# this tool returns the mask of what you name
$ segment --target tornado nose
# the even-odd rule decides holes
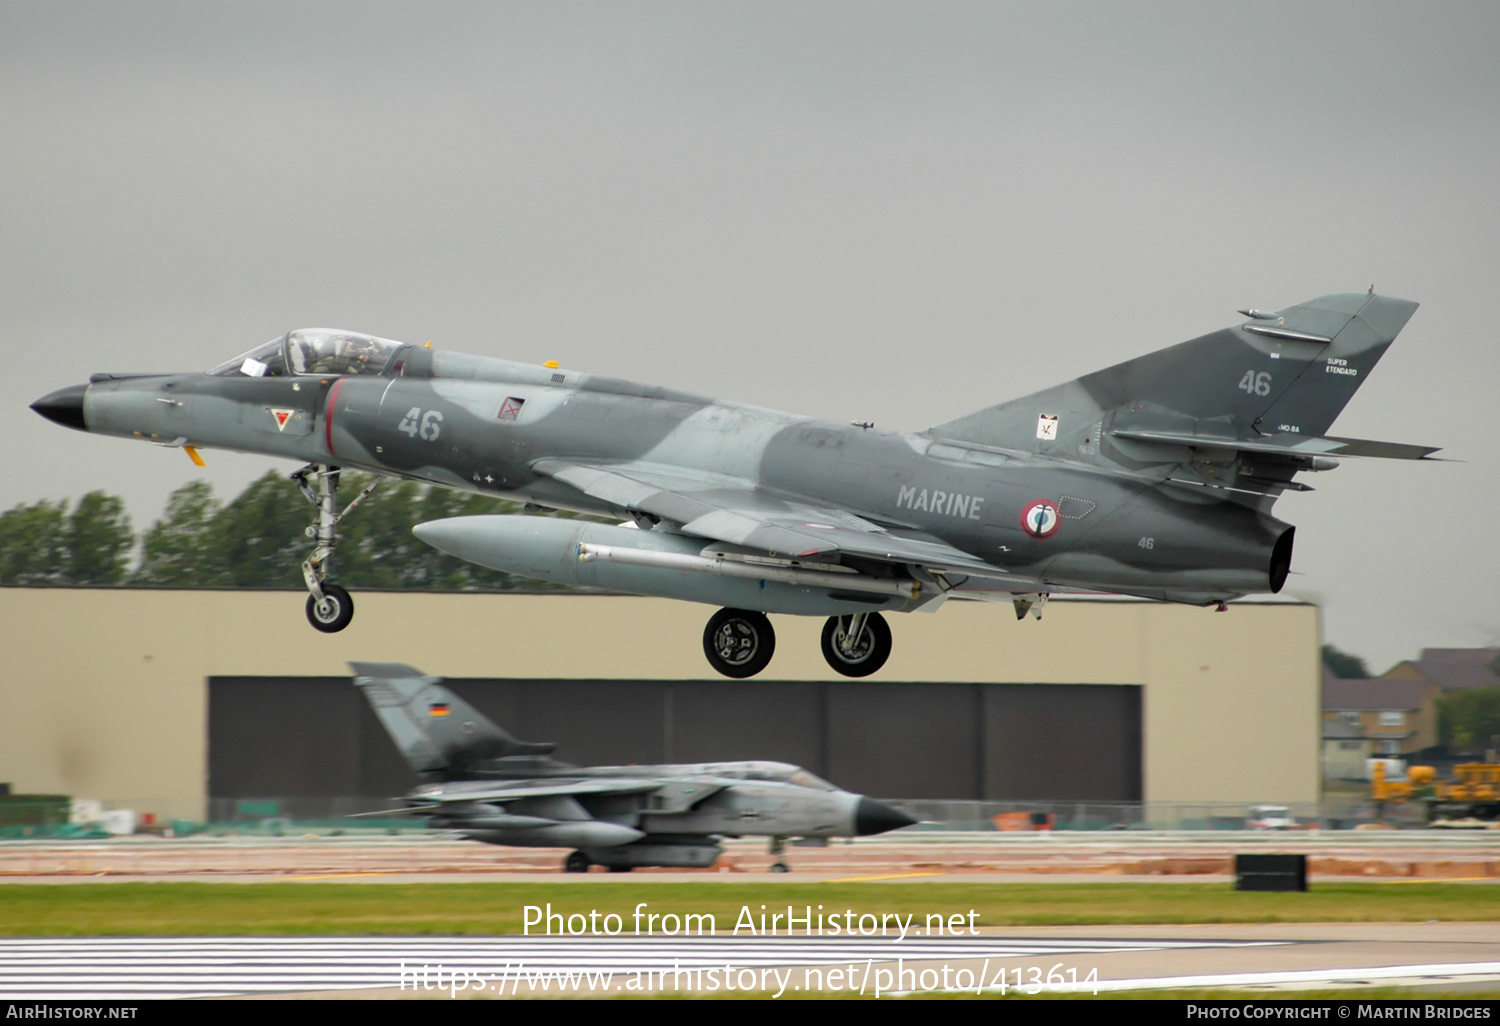
[[[858,836],[875,835],[914,824],[918,821],[889,806],[866,797],[861,797],[856,807],[855,822],[855,831]]]
[[[64,426],[80,430],[88,430],[84,416],[84,398],[88,385],[77,385],[54,391],[31,404],[30,408],[48,419]]]

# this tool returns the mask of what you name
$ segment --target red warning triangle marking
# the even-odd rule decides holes
[[[284,431],[286,424],[295,411],[287,409],[272,409],[271,411],[277,423],[279,431]]]

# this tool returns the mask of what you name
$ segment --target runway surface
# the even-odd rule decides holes
[[[411,989],[430,997],[462,969],[465,991],[472,976],[483,977],[481,992],[531,990],[526,974],[695,970],[842,965],[870,966],[903,957],[906,961],[971,961],[977,959],[1069,959],[1109,952],[1165,951],[1178,948],[1262,946],[1276,941],[1192,941],[1061,938],[1055,940],[991,937],[952,939],[874,939],[780,938],[758,940],[727,938],[495,938],[129,938],[0,940],[0,998],[22,1000],[182,998],[399,987],[401,972],[409,972]]]
[[[1461,833],[1431,831],[1339,832],[1230,831],[1167,833],[1097,831],[1072,833],[926,832],[900,833],[818,848],[789,846],[783,857],[798,877],[822,879],[894,875],[1011,874],[1090,876],[1097,878],[1210,878],[1229,874],[1237,852],[1307,853],[1311,877],[1500,880],[1500,831]],[[134,879],[231,879],[340,878],[515,879],[527,874],[558,875],[566,850],[495,847],[436,833],[393,836],[202,837],[170,839],[141,836],[94,841],[0,841],[0,880]],[[697,878],[733,880],[768,872],[774,860],[762,839],[728,841],[716,867],[692,872],[644,870],[631,875],[646,880],[664,872]]]
[[[1500,982],[1500,926],[1481,923],[1434,924],[1308,924],[1015,928],[962,938],[797,937],[717,937],[269,938],[88,938],[0,940],[0,1000],[127,1000],[182,997],[259,996],[406,998],[578,996],[685,991],[708,995],[748,991],[785,997],[817,992],[878,996],[925,991],[994,992],[1002,982],[1009,992],[1053,994],[1075,989],[1103,994],[1131,990],[1230,987],[1286,996],[1310,987],[1422,986],[1426,995]]]

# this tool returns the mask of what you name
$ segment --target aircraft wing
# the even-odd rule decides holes
[[[1022,585],[1036,584],[920,532],[894,532],[847,511],[768,495],[742,479],[644,463],[594,465],[545,458],[532,465],[537,472],[618,507],[679,523],[683,533],[727,544],[765,551],[779,557],[800,559],[842,553],[883,562],[918,565],[935,572],[951,572],[1002,579]]]
[[[410,796],[419,800],[437,803],[470,802],[504,802],[526,798],[594,794],[630,794],[654,791],[664,786],[661,780],[639,779],[582,778],[578,779],[549,779],[498,781],[473,788],[435,790],[429,794],[418,793]]]

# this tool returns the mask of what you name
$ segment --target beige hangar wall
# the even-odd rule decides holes
[[[206,678],[221,675],[344,676],[349,659],[406,662],[429,673],[457,677],[712,679],[699,642],[709,607],[651,598],[552,595],[360,593],[354,623],[340,635],[319,635],[303,619],[303,596],[288,592],[0,588],[0,780],[29,793],[59,793],[135,804],[169,817],[200,818],[206,805]],[[1135,601],[1052,601],[1042,621],[1016,621],[1008,605],[952,601],[934,615],[891,616],[895,645],[889,664],[871,680],[1135,684],[1144,685],[1144,786],[1148,802],[1302,802],[1319,798],[1319,614],[1314,606],[1287,602],[1233,604],[1227,612]],[[838,680],[818,652],[822,619],[778,616],[776,658],[759,680]]]

